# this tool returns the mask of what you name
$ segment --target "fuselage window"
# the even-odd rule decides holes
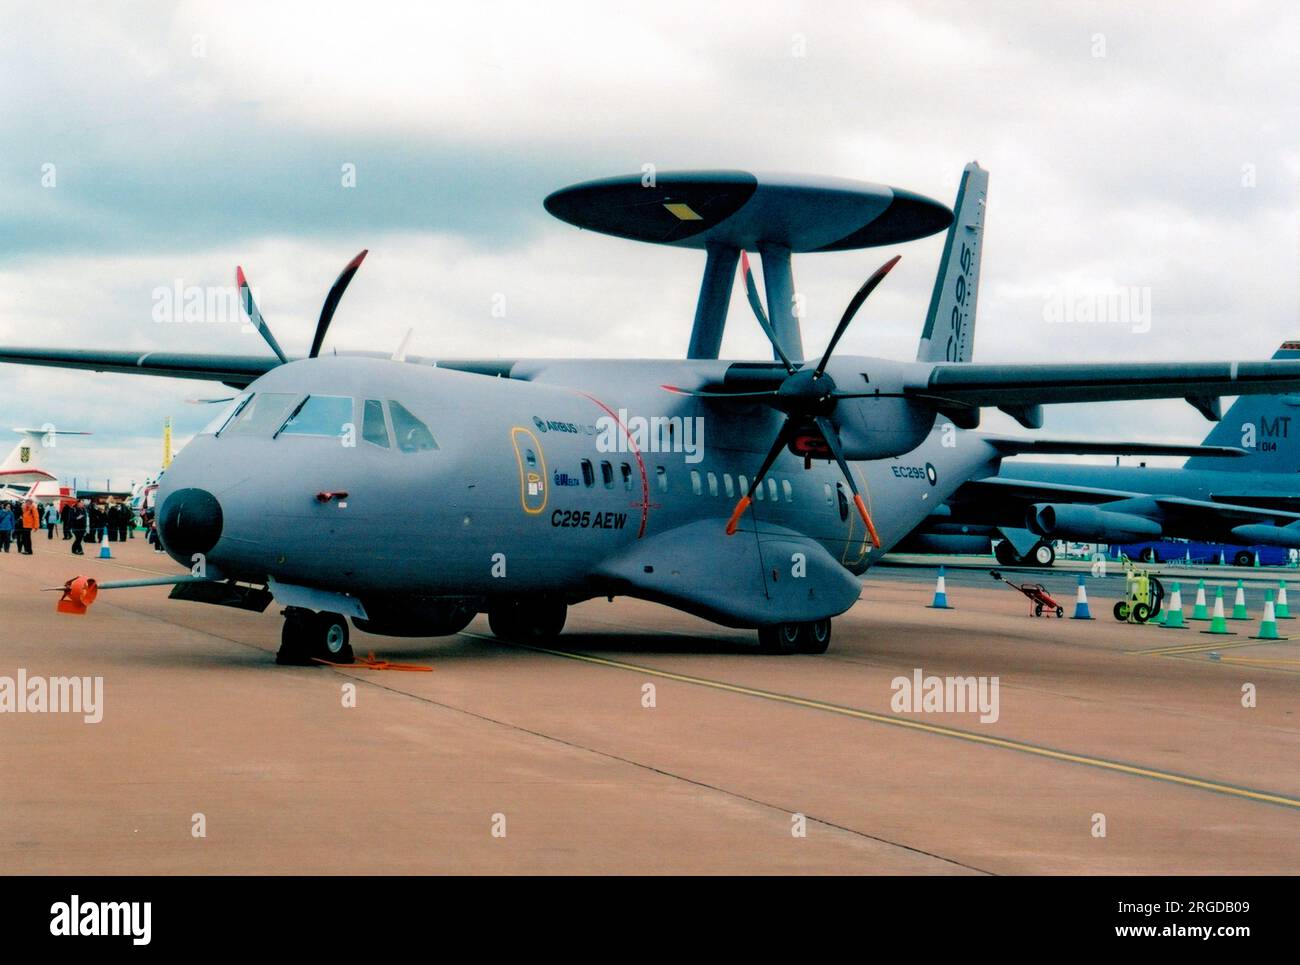
[[[831,486],[828,482],[824,486],[824,493],[827,504],[833,506],[835,502]]]
[[[779,501],[777,480],[769,476],[766,481],[770,499],[773,501]]]
[[[730,498],[734,497],[735,493],[733,479],[730,473],[724,473],[722,478],[723,482],[724,490],[726,497]]]
[[[715,473],[709,472],[707,475],[707,479],[709,495],[715,497],[719,495],[719,490],[718,479]]]
[[[283,424],[285,419],[293,409],[299,398],[299,394],[279,393],[257,393],[250,398],[246,404],[242,406],[237,415],[222,432],[227,435],[271,436]]]
[[[589,459],[584,459],[580,462],[583,484],[589,488],[594,486],[595,480],[594,468],[592,463]]]
[[[691,470],[690,476],[691,480],[692,492],[697,496],[702,494],[702,482],[700,474],[697,470]]]
[[[656,471],[658,488],[661,493],[666,493],[668,490],[668,481],[666,469],[662,466],[657,466]]]
[[[755,486],[753,497],[756,501],[764,501],[764,488],[761,480],[757,480]]]
[[[437,450],[439,446],[426,424],[419,419],[400,403],[389,399],[389,408],[398,449],[403,452],[411,452],[431,450]]]
[[[789,480],[783,479],[781,485],[784,498],[786,502],[793,502],[793,496],[792,485]]]
[[[611,463],[607,461],[601,461],[601,470],[602,481],[606,489],[613,489],[613,468]]]
[[[622,463],[620,467],[621,475],[625,489],[629,491],[633,490],[633,486],[632,471],[630,465],[626,463]]]
[[[368,399],[364,401],[362,436],[366,442],[385,449],[390,448],[390,443],[381,400]]]
[[[738,475],[737,480],[737,484],[738,492],[742,494],[747,494],[748,490],[748,482],[746,476],[742,475]]]
[[[237,415],[247,403],[251,397],[251,393],[244,393],[229,401],[222,409],[220,414],[205,427],[200,434],[218,434],[231,419]]]

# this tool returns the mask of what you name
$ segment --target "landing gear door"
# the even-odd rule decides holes
[[[548,502],[547,477],[544,454],[537,436],[528,428],[516,427],[511,430],[511,438],[519,470],[520,500],[524,512],[530,515],[536,515],[543,512]]]

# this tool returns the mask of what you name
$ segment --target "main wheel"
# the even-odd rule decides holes
[[[1016,565],[1021,561],[1010,541],[1003,539],[994,549],[994,555],[998,562],[1005,566],[1012,566]]]
[[[1056,553],[1053,545],[1046,542],[1038,542],[1031,550],[1028,558],[1036,565],[1044,567],[1049,567],[1054,564]]]
[[[759,650],[764,653],[777,654],[793,654],[800,650],[803,634],[803,624],[797,623],[782,623],[758,628]]]
[[[1253,563],[1253,556],[1248,552],[1243,550],[1236,553],[1233,558],[1235,566],[1251,566]]]
[[[799,648],[799,652],[809,654],[818,654],[825,653],[828,649],[831,637],[831,619],[824,619],[807,623],[803,625]]]
[[[325,612],[315,613],[310,622],[310,638],[311,656],[330,663],[349,664],[354,662],[355,658],[349,640],[350,634],[347,619],[341,614]]]
[[[353,664],[355,657],[349,642],[349,629],[346,618],[340,614],[324,612],[319,613],[299,608],[290,608],[285,611],[285,622],[282,629],[281,645],[276,657],[276,663],[284,665],[314,665],[316,659],[339,664]]]
[[[489,626],[494,635],[505,640],[523,643],[546,641],[559,636],[563,629],[567,616],[567,606],[563,601],[546,599],[516,599],[498,601],[489,608]]]
[[[1139,555],[1139,559],[1143,562],[1157,564],[1161,562],[1159,555],[1154,547],[1149,546],[1143,548]]]

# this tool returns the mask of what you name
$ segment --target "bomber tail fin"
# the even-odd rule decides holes
[[[926,362],[968,362],[972,356],[988,178],[988,172],[972,161],[964,169],[954,209],[954,219],[949,229],[916,359]]]
[[[1248,395],[1238,397],[1221,420],[1216,423],[1205,439],[1205,444],[1233,446],[1246,449],[1249,455],[1239,458],[1221,458],[1205,456],[1190,456],[1184,468],[1244,472],[1300,473],[1300,395]],[[1273,355],[1273,359],[1300,359],[1300,341],[1285,341]]]

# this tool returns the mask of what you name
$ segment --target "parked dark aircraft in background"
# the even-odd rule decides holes
[[[900,545],[900,549],[946,552],[988,552],[988,539],[999,540],[994,553],[1002,564],[1050,565],[1054,559],[1053,540],[1126,545],[1142,558],[1168,558],[1170,552],[1155,548],[1168,537],[1218,544],[1231,562],[1253,562],[1256,544],[1288,549],[1300,548],[1300,395],[1242,395],[1205,438],[1204,445],[1240,449],[1245,456],[1193,455],[1181,467],[1109,466],[1004,461],[996,474],[964,483],[955,494]],[[1273,355],[1274,360],[1300,359],[1300,341],[1287,341]]]

